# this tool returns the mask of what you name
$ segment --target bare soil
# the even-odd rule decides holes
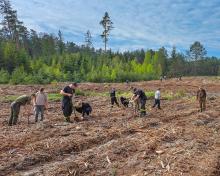
[[[110,102],[108,97],[78,97],[76,98],[90,103],[93,108],[92,117],[85,121],[78,122],[73,120],[74,114],[72,117],[73,123],[68,124],[63,122],[63,117],[60,106],[60,101],[54,101],[50,102],[49,109],[45,121],[35,124],[33,114],[30,118],[31,123],[27,124],[27,116],[21,111],[19,119],[19,124],[11,127],[7,126],[7,122],[10,112],[10,103],[1,102],[0,107],[0,175],[3,176],[9,175],[42,176],[80,176],[88,175],[97,176],[131,176],[162,175],[169,176],[173,175],[194,176],[220,176],[220,80],[206,77],[192,78],[183,78],[183,81],[167,80],[161,83],[160,81],[154,81],[125,84],[120,83],[108,84],[103,84],[85,83],[80,85],[78,89],[97,92],[107,92],[113,85],[117,90],[128,91],[130,86],[135,86],[142,89],[152,91],[160,87],[162,95],[164,91],[173,91],[171,92],[185,91],[188,96],[172,100],[164,100],[161,102],[162,110],[152,109],[153,100],[148,100],[147,105],[148,114],[146,118],[134,117],[132,109],[127,109],[114,107],[110,114]],[[0,96],[29,94],[38,89],[41,85],[29,86],[15,86],[1,85],[0,90]],[[208,94],[207,105],[207,110],[203,113],[198,112],[198,103],[193,97],[201,84],[206,89]],[[49,92],[58,92],[66,84],[61,83],[54,85],[47,85],[45,89]]]

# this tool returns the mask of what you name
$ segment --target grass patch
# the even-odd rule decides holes
[[[0,97],[0,102],[12,102],[19,96],[13,95],[5,95],[7,96]]]
[[[166,92],[161,92],[161,95],[163,99],[171,100],[183,98],[188,96],[184,90],[180,90],[175,93],[171,92],[172,91]],[[80,96],[95,97],[110,97],[109,92],[104,92],[86,91],[76,90],[76,96]],[[48,93],[48,100],[51,101],[59,101],[62,99],[62,95],[61,95],[58,93]],[[16,95],[5,95],[7,96],[0,97],[0,102],[11,102],[15,100],[18,96]],[[128,91],[117,91],[116,94],[117,97],[121,97],[122,96],[127,98],[131,98],[133,94],[132,92]],[[144,92],[146,93],[148,99],[154,99],[154,92],[152,91],[148,91]],[[189,98],[193,100],[191,101],[195,101],[195,100],[193,96]]]
[[[49,93],[48,96],[48,100],[51,101],[57,101],[61,100],[62,96],[58,93]]]

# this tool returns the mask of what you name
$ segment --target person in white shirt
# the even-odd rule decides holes
[[[155,93],[155,102],[153,106],[153,108],[157,106],[159,110],[160,108],[161,110],[160,103],[160,89],[159,87]]]
[[[41,114],[41,118],[40,121],[43,121],[44,117],[44,110],[48,108],[48,100],[47,95],[44,91],[44,88],[41,88],[36,94],[35,101],[34,99],[35,111],[35,122],[39,121],[38,120],[38,117],[39,113]]]

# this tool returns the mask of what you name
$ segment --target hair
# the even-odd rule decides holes
[[[76,87],[79,85],[75,82],[74,82],[72,83],[70,84]]]
[[[40,92],[43,92],[44,90],[44,88],[40,88]]]
[[[37,94],[33,93],[32,92],[31,97],[35,97],[36,95]]]

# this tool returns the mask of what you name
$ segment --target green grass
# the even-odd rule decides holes
[[[14,95],[5,95],[7,96],[0,97],[0,102],[11,102],[15,100],[18,96]]]
[[[57,101],[61,100],[62,96],[60,94],[56,93],[49,93],[48,96],[48,100],[51,101]]]
[[[179,99],[184,97],[188,97],[186,96],[186,92],[183,90],[181,90],[174,93],[170,91],[164,92],[161,93],[162,97],[163,98],[169,100]],[[77,90],[76,92],[76,96],[80,96],[97,97],[95,96],[102,97],[109,97],[109,92],[101,92],[89,91],[85,91]],[[63,96],[58,93],[48,93],[48,100],[51,101],[60,101],[62,97]],[[0,102],[11,102],[15,100],[18,96],[14,95],[7,95],[3,97],[0,97]],[[128,91],[117,91],[117,97],[121,97],[122,96],[128,98],[132,97],[132,92]],[[145,92],[149,100],[154,98],[154,92],[152,91],[147,91]],[[194,100],[193,97],[190,97],[190,99]]]

